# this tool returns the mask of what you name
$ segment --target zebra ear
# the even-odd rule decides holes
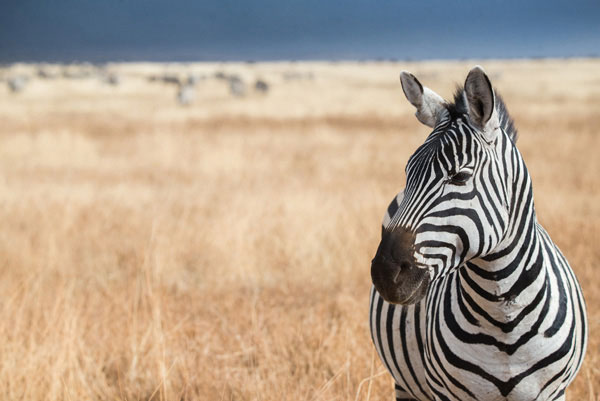
[[[414,75],[405,71],[401,71],[400,78],[403,91],[406,97],[412,105],[416,107],[417,111],[415,115],[419,121],[428,126],[434,128],[444,106],[444,101],[438,94],[421,84]]]
[[[469,72],[465,82],[464,89],[465,94],[469,110],[469,117],[472,123],[484,132],[486,131],[486,126],[490,120],[494,110],[495,102],[493,89],[490,80],[481,66],[474,66]]]

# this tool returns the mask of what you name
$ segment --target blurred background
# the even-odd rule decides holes
[[[381,220],[389,202],[404,185],[405,162],[430,132],[414,118],[414,108],[403,97],[398,78],[400,70],[410,70],[421,82],[448,99],[474,64],[482,64],[506,103],[520,133],[518,144],[532,176],[538,218],[570,261],[584,289],[590,322],[590,342],[585,364],[568,392],[569,399],[600,400],[600,343],[593,334],[600,326],[599,266],[600,172],[598,122],[600,118],[600,2],[436,1],[258,1],[247,3],[228,1],[5,1],[0,7],[0,275],[0,399],[85,400],[347,400],[392,399],[393,383],[374,353],[367,325],[371,259],[378,245]]]
[[[443,0],[417,1],[358,0],[321,2],[316,0],[282,2],[274,0],[262,0],[250,3],[228,0],[178,0],[170,2],[155,0],[110,0],[102,2],[88,0],[36,1],[10,1],[3,6],[0,33],[1,61],[99,62],[122,61],[244,61],[289,60],[419,60],[424,59],[598,57],[599,5],[594,1],[489,1],[484,4],[470,0],[451,3]]]

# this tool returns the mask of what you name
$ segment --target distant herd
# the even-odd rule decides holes
[[[251,82],[245,81],[240,75],[217,70],[212,75],[193,73],[164,73],[145,76],[145,79],[149,82],[171,85],[177,88],[175,99],[179,105],[185,106],[193,103],[196,98],[197,85],[202,81],[212,79],[221,81],[225,83],[231,96],[239,98],[246,96],[252,92],[264,95],[268,94],[272,84],[260,77]],[[4,81],[11,93],[16,94],[24,91],[32,79],[48,80],[59,79],[59,78],[73,80],[96,79],[109,86],[120,86],[124,77],[104,66],[84,63],[72,65],[64,65],[57,68],[53,66],[49,67],[44,65],[37,67],[33,75],[17,74],[0,76],[0,82]],[[308,72],[286,71],[281,74],[284,81],[302,80],[314,80],[314,73]]]

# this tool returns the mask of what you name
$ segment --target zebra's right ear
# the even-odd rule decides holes
[[[403,91],[406,97],[412,105],[416,107],[417,110],[415,114],[418,120],[429,127],[435,127],[437,121],[444,107],[444,100],[438,94],[421,84],[414,75],[406,71],[402,71],[400,75],[400,79]]]

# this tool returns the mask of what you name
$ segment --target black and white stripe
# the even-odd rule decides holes
[[[392,200],[383,219],[382,238],[401,229],[414,236],[413,249],[417,267],[426,270],[429,276],[427,292],[421,300],[407,305],[388,303],[373,285],[370,296],[370,324],[372,339],[380,358],[395,380],[397,400],[563,400],[566,387],[572,382],[583,361],[587,340],[587,326],[585,304],[580,287],[567,261],[537,220],[534,207],[531,180],[524,162],[516,146],[516,131],[501,98],[493,93],[489,79],[478,66],[469,74],[464,90],[459,90],[453,104],[439,104],[413,76],[403,75],[403,85],[407,97],[416,106],[419,119],[435,129],[409,160],[406,169],[406,188]],[[491,101],[493,106],[486,119],[485,101]],[[427,114],[418,108],[429,100]]]

